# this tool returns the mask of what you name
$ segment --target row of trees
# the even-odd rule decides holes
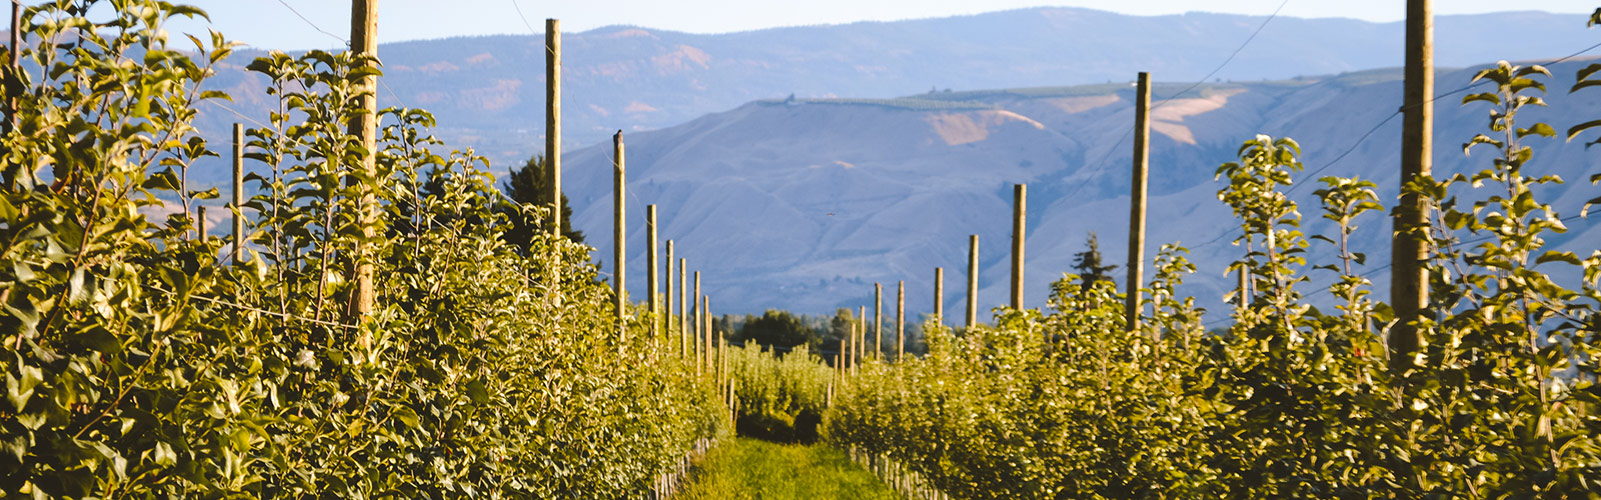
[[[194,162],[224,149],[205,140],[192,126],[198,107],[230,99],[204,84],[234,48],[220,33],[177,46],[162,27],[171,16],[203,16],[199,10],[152,0],[62,0],[25,10],[20,67],[4,64],[5,128],[0,140],[0,366],[5,386],[0,411],[0,498],[516,497],[615,498],[640,495],[693,448],[730,427],[716,388],[679,363],[652,362],[671,355],[663,340],[634,335],[619,343],[610,298],[576,233],[563,238],[537,231],[538,208],[508,200],[495,186],[486,161],[469,150],[450,150],[430,135],[433,118],[421,109],[383,109],[377,151],[370,151],[348,130],[361,115],[368,60],[346,53],[269,54],[248,64],[265,82],[274,110],[240,135],[253,196],[232,210],[244,219],[244,245],[234,248],[204,234],[194,208],[220,192],[188,183]],[[367,315],[349,315],[357,287],[345,277],[358,266],[372,266],[376,296]],[[514,196],[528,184],[527,168],[508,182]],[[377,157],[376,174],[361,165],[370,152]]]
[[[1525,106],[1540,106],[1548,70],[1502,63],[1477,75],[1495,88],[1463,98],[1464,104],[1490,107],[1490,131],[1466,140],[1465,151],[1493,153],[1479,172],[1418,180],[1404,188],[1434,202],[1428,225],[1417,230],[1429,244],[1430,305],[1417,325],[1421,341],[1416,357],[1388,360],[1384,338],[1397,321],[1387,305],[1372,298],[1364,258],[1347,247],[1359,223],[1383,211],[1370,181],[1326,176],[1320,180],[1321,215],[1337,225],[1333,235],[1303,235],[1300,208],[1284,194],[1302,168],[1297,142],[1260,136],[1243,144],[1237,160],[1220,166],[1216,175],[1227,183],[1217,195],[1239,217],[1245,256],[1229,269],[1248,278],[1232,295],[1234,324],[1219,332],[1206,332],[1193,301],[1174,292],[1192,268],[1180,247],[1166,246],[1154,262],[1155,277],[1140,293],[1148,307],[1132,332],[1124,319],[1121,295],[1106,281],[1069,274],[1053,285],[1048,310],[999,310],[995,324],[955,332],[929,324],[929,356],[890,364],[866,363],[844,383],[825,418],[824,435],[833,444],[889,458],[956,498],[1594,498],[1601,472],[1601,363],[1601,249],[1586,255],[1548,249],[1545,241],[1572,221],[1541,201],[1542,189],[1563,180],[1531,171],[1534,140],[1555,135],[1554,126],[1517,121]],[[1311,273],[1333,273],[1333,310],[1312,306],[1305,285]],[[1311,244],[1334,245],[1338,261],[1312,265],[1304,257]],[[1574,92],[1592,86],[1599,63],[1579,72]],[[1572,126],[1570,139],[1601,122]]]

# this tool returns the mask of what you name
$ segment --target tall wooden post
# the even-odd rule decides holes
[[[701,299],[700,274],[699,270],[693,273],[694,301],[692,305],[695,348],[695,363],[697,367],[697,374],[701,373],[705,364],[705,352],[706,346],[702,341],[702,326]]]
[[[1024,296],[1023,292],[1025,257],[1026,215],[1026,184],[1015,184],[1014,189],[1014,213],[1012,243],[1011,296],[1011,308],[1021,310],[1024,306]]]
[[[615,312],[620,338],[626,338],[626,255],[626,172],[623,136],[620,130],[614,135],[614,279],[615,294],[614,299]]]
[[[857,340],[857,327],[853,322],[848,329],[847,338],[842,340],[840,359],[843,364],[842,368],[847,373],[851,373],[848,371],[854,365],[853,361],[855,357]]]
[[[936,323],[943,324],[943,288],[944,276],[942,267],[936,267],[935,273],[933,314]]]
[[[881,283],[875,283],[875,297],[874,332],[875,337],[873,358],[877,359],[881,358],[884,351],[882,347],[883,339],[883,292]]]
[[[10,63],[12,71],[19,71],[21,67],[20,54],[22,42],[21,23],[22,9],[21,0],[12,0],[9,47]],[[18,101],[14,98],[9,101],[10,118],[7,124],[9,130],[15,130],[19,124],[20,116],[17,112]]]
[[[904,357],[905,349],[905,298],[905,284],[903,279],[898,285],[898,297],[897,302],[896,325],[897,353],[896,362],[900,361]]]
[[[233,123],[232,163],[232,208],[233,212],[232,223],[232,243],[231,258],[234,265],[239,265],[243,258],[243,245],[245,240],[243,211],[244,197],[243,165],[244,131],[243,125],[239,123]]]
[[[705,363],[709,372],[712,368],[712,322],[710,317],[709,302],[709,296],[701,296],[701,318],[703,337],[706,348],[704,363]]]
[[[666,240],[666,267],[663,298],[665,305],[665,309],[662,320],[662,327],[669,344],[673,346],[673,318],[675,313],[674,298],[674,255],[673,240]],[[676,344],[680,354],[682,354],[682,341]]]
[[[865,357],[865,336],[867,335],[865,306],[859,306],[858,331],[857,335],[859,336],[856,346],[857,350],[854,354],[858,362]]]
[[[1394,216],[1393,227],[1391,301],[1397,319],[1388,339],[1392,372],[1399,375],[1412,365],[1413,355],[1419,345],[1419,331],[1416,324],[1429,300],[1428,288],[1429,274],[1424,264],[1430,252],[1422,236],[1414,232],[1426,226],[1429,200],[1419,194],[1406,192],[1406,185],[1421,176],[1430,175],[1432,170],[1433,114],[1432,98],[1434,91],[1432,0],[1407,0],[1401,176],[1402,194]]]
[[[1148,72],[1140,72],[1138,78],[1135,111],[1135,124],[1130,222],[1125,305],[1125,324],[1129,332],[1138,332],[1140,315],[1140,290],[1143,284],[1143,268],[1146,222],[1146,203],[1150,129],[1149,118],[1150,96],[1151,91]]]
[[[360,78],[357,86],[362,94],[360,98],[362,113],[348,125],[350,134],[357,136],[366,152],[362,158],[362,168],[367,175],[377,178],[376,149],[377,129],[376,76],[368,75]],[[364,65],[375,68],[377,52],[376,32],[378,0],[352,0],[351,50],[357,55],[373,57]],[[351,298],[350,316],[354,319],[367,315],[372,309],[374,297],[370,245],[362,244],[358,248],[354,271],[355,288]],[[370,240],[378,234],[375,226],[381,222],[378,216],[376,198],[372,189],[363,189],[360,200],[362,230],[364,237]],[[364,347],[370,342],[364,333],[360,340]]]
[[[647,206],[647,235],[648,243],[647,258],[649,262],[647,273],[648,284],[647,291],[649,298],[648,309],[651,315],[651,333],[653,341],[660,338],[662,328],[660,326],[664,320],[662,316],[658,286],[659,282],[659,263],[657,251],[656,205],[652,204]]]
[[[545,156],[548,168],[545,174],[545,180],[551,195],[551,203],[550,227],[553,235],[563,235],[561,175],[561,102],[561,42],[560,21],[556,19],[547,19],[546,24],[546,134]]]
[[[973,328],[977,323],[978,309],[977,305],[979,258],[979,236],[975,234],[970,236],[969,260],[968,265],[968,279],[965,328]]]
[[[688,319],[692,311],[688,309],[689,303],[686,296],[688,290],[687,273],[687,259],[680,257],[678,275],[678,306],[680,315],[678,319],[679,333],[684,344],[684,359],[691,359],[693,351],[690,336]]]

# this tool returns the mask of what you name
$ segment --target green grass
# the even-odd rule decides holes
[[[747,438],[735,438],[720,444],[702,462],[699,472],[673,500],[774,499],[815,500],[840,499],[892,499],[896,497],[890,489],[867,471],[850,460],[843,452],[821,445],[783,445]]]

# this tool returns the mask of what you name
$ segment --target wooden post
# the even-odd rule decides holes
[[[1242,266],[1239,271],[1238,282],[1239,295],[1237,299],[1239,309],[1241,314],[1250,306],[1251,299],[1249,273],[1248,269]]]
[[[942,267],[936,267],[935,273],[933,315],[936,323],[943,324],[943,286],[944,276]]]
[[[245,240],[243,211],[244,197],[243,165],[244,129],[242,123],[233,123],[232,165],[232,206],[233,212],[232,243],[231,258],[234,265],[240,265],[244,256],[242,248]]]
[[[627,303],[626,272],[626,173],[623,136],[620,130],[614,136],[614,285],[615,289],[614,304],[620,339],[626,340],[626,307]]]
[[[695,363],[697,367],[697,373],[700,373],[705,364],[705,350],[707,346],[702,341],[702,326],[700,272],[696,270],[693,274],[694,303],[692,305],[694,332],[695,353]]]
[[[1138,76],[1135,111],[1136,124],[1135,128],[1130,221],[1125,306],[1125,324],[1129,332],[1138,332],[1140,317],[1140,290],[1143,284],[1143,268],[1146,215],[1147,175],[1148,170],[1150,126],[1149,122],[1150,90],[1149,73],[1141,72]]]
[[[22,9],[21,0],[12,0],[9,49],[11,70],[19,72],[21,67],[20,56],[20,50],[22,43],[21,23]],[[19,124],[20,116],[17,112],[18,101],[14,98],[9,101],[10,119],[7,125],[9,130],[15,130]]]
[[[852,337],[853,337],[851,358],[848,374],[854,376],[857,372],[864,357],[865,349],[865,317],[862,317],[852,329]]]
[[[1394,374],[1401,375],[1413,363],[1413,354],[1419,346],[1419,332],[1416,324],[1429,300],[1428,288],[1429,274],[1424,262],[1428,258],[1429,249],[1421,235],[1412,232],[1426,226],[1429,200],[1419,194],[1406,192],[1405,186],[1420,176],[1430,175],[1432,170],[1432,147],[1433,109],[1431,100],[1434,90],[1432,0],[1408,0],[1407,5],[1401,178],[1402,194],[1394,216],[1393,227],[1391,301],[1397,319],[1389,334],[1390,368]]]
[[[349,125],[349,133],[357,136],[366,152],[362,157],[362,168],[367,175],[377,178],[376,148],[377,130],[376,76],[368,75],[360,78],[358,86],[362,111]],[[352,0],[351,50],[357,55],[373,57],[365,66],[376,67],[377,46],[376,35],[378,0]],[[357,249],[353,281],[356,285],[351,298],[350,316],[353,320],[367,315],[372,309],[374,297],[370,244],[361,244]],[[377,214],[377,201],[372,189],[362,189],[360,200],[362,231],[365,238],[371,240],[379,233],[375,226],[382,223]],[[364,333],[360,340],[364,348],[370,341]]]
[[[660,325],[663,321],[658,290],[659,276],[657,248],[656,205],[652,204],[647,206],[647,235],[648,243],[647,258],[649,262],[647,273],[648,284],[647,291],[649,298],[648,309],[651,315],[651,334],[654,342],[662,334]]]
[[[666,261],[665,286],[663,297],[665,304],[665,309],[662,321],[662,327],[668,341],[671,346],[673,338],[674,297],[674,257],[673,240],[666,240]],[[682,341],[676,344],[678,351],[682,355]]]
[[[897,355],[896,360],[898,362],[904,357],[905,349],[904,327],[905,325],[905,284],[903,279],[898,285],[898,292],[896,322]]]
[[[550,217],[552,234],[559,236],[563,234],[561,175],[561,119],[560,89],[561,79],[561,42],[560,21],[556,19],[546,19],[546,76],[547,80],[546,97],[546,138],[545,156],[548,168],[544,175],[552,200]]]
[[[1018,310],[1023,309],[1024,300],[1023,287],[1024,277],[1026,221],[1026,184],[1015,184],[1014,189],[1014,213],[1012,242],[1011,307]]]
[[[708,372],[713,371],[713,355],[712,322],[710,317],[709,302],[709,296],[702,296],[701,299],[702,314],[701,315],[702,329],[706,351],[704,360]]]
[[[977,315],[978,311],[977,304],[979,260],[979,236],[974,234],[970,236],[967,297],[965,328],[973,328],[977,323]]]
[[[865,337],[867,333],[866,322],[865,306],[859,306],[858,333],[859,338],[856,344],[857,351],[854,353],[857,363],[865,357]]]
[[[883,334],[882,330],[883,322],[883,303],[883,292],[881,283],[875,283],[875,300],[874,329],[875,340],[874,344],[875,348],[873,355],[875,359],[881,358],[884,351],[882,347],[883,339]]]
[[[679,258],[678,306],[680,314],[678,320],[679,332],[684,349],[683,357],[687,360],[692,358],[693,348],[690,336],[688,319],[692,311],[688,309],[689,303],[686,296],[688,290],[687,275],[687,259]]]
[[[853,365],[853,358],[855,357],[856,347],[857,328],[855,324],[850,324],[847,338],[842,340],[840,359],[844,373],[850,373],[849,371]]]
[[[206,226],[207,208],[203,205],[196,206],[195,222],[198,242],[205,243],[208,239],[208,234]]]

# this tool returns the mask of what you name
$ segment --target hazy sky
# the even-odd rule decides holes
[[[807,1],[724,0],[377,0],[380,7],[379,42],[388,42],[467,35],[530,33],[529,25],[540,31],[546,18],[561,18],[564,32],[578,32],[604,26],[623,24],[697,33],[716,33],[786,26],[941,17],[1047,5],[1084,7],[1138,15],[1156,15],[1200,11],[1260,15],[1270,14],[1284,0],[811,0]],[[232,38],[256,47],[286,49],[327,48],[343,44],[317,31],[290,11],[291,7],[325,30],[342,38],[349,37],[349,0],[179,0],[208,10],[215,28]],[[1374,21],[1397,21],[1404,17],[1404,0],[1289,0],[1281,15],[1300,17],[1348,17]],[[1434,2],[1437,15],[1502,11],[1515,3],[1520,9],[1578,13],[1591,12],[1597,5],[1596,0],[1532,0],[1521,2],[1498,0],[1446,0]],[[175,31],[204,31],[196,25],[172,26]]]

